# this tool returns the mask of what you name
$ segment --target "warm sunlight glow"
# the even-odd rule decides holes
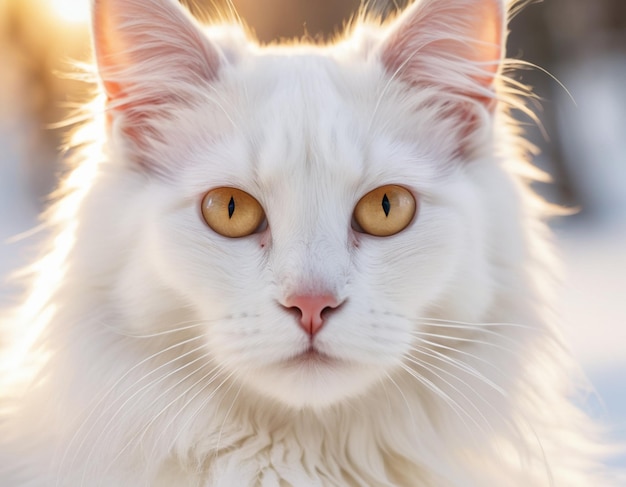
[[[90,16],[90,4],[89,0],[49,0],[51,4],[54,13],[63,21],[75,23],[87,22]]]

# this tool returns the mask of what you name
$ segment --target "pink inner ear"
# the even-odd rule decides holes
[[[123,34],[119,31],[118,24],[122,21],[110,10],[115,7],[110,0],[96,0],[93,9],[93,29],[94,47],[95,55],[104,88],[109,101],[117,98],[123,96],[123,91],[120,84],[111,80],[107,76],[107,72],[115,71],[120,69],[119,67],[131,65],[132,60],[126,53],[127,50],[123,41]]]
[[[167,114],[169,109],[179,103],[192,103],[192,95],[200,84],[212,82],[216,78],[220,65],[219,51],[211,44],[193,18],[179,5],[177,0],[94,0],[93,30],[94,48],[100,76],[108,101],[107,121],[111,127],[114,120],[119,123],[118,129],[132,144],[128,147],[137,147],[146,153],[152,141],[161,138],[154,121]]]
[[[175,0],[95,0],[93,23],[95,52],[101,78],[109,100],[129,97],[134,99],[143,93],[150,99],[160,98],[159,89],[166,93],[168,83],[210,81],[216,76],[220,63],[219,54],[204,35],[201,29]]]
[[[457,93],[476,99],[487,105],[491,104],[492,98],[489,94],[500,65],[503,47],[504,7],[501,0],[419,0],[400,16],[392,27],[392,31],[383,44],[381,59],[388,72],[413,85],[425,84],[440,85]]]

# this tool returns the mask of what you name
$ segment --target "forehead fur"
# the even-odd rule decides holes
[[[332,183],[339,175],[344,181],[367,186],[369,180],[386,180],[386,171],[397,176],[397,168],[411,164],[421,179],[424,161],[438,161],[434,170],[447,171],[457,136],[454,117],[441,117],[434,92],[427,90],[410,94],[400,81],[391,85],[382,68],[375,61],[362,58],[348,62],[331,56],[326,49],[311,48],[306,50],[298,47],[270,51],[262,54],[250,53],[235,66],[224,68],[213,90],[199,97],[200,103],[177,112],[171,125],[177,136],[191,137],[195,140],[187,146],[192,153],[185,169],[191,183],[201,181],[205,186],[208,177],[218,183],[258,184],[267,185],[297,177],[307,180],[314,176]],[[210,171],[210,175],[203,176],[197,172]],[[230,180],[236,174],[237,181]]]

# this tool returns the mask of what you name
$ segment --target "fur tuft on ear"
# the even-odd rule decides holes
[[[216,78],[220,65],[220,53],[209,41],[196,21],[174,0],[93,0],[93,40],[96,59],[101,80],[108,99],[109,119],[114,123],[119,119],[122,131],[140,145],[146,136],[154,135],[154,129],[150,126],[149,119],[163,111],[171,101],[189,100],[189,94],[206,85]]]
[[[412,85],[439,87],[450,95],[480,102],[491,110],[494,104],[494,81],[500,68],[504,42],[505,22],[504,0],[418,0],[393,22],[379,52],[380,58],[386,70],[392,75]]]

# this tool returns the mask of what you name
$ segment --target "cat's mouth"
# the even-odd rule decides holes
[[[333,365],[338,364],[339,360],[324,353],[318,350],[315,346],[312,345],[303,352],[287,360],[287,365]]]

